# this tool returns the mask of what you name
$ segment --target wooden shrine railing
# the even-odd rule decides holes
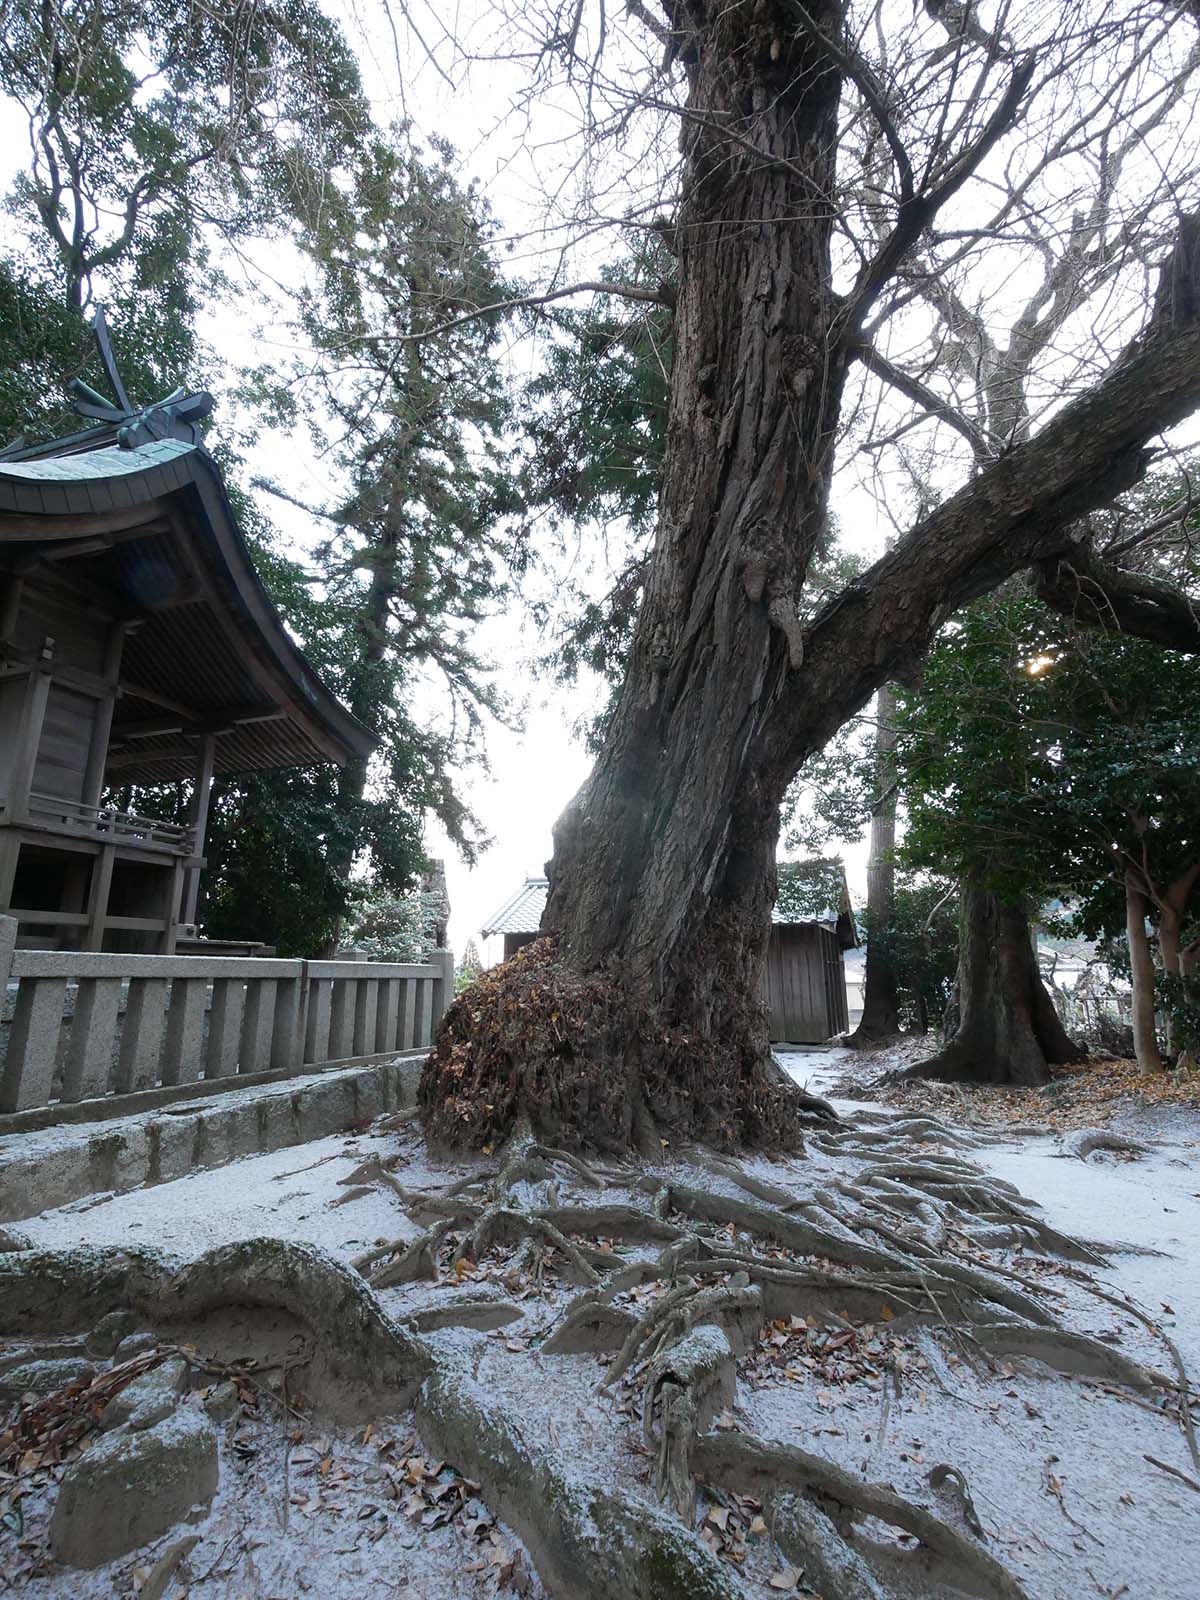
[[[77,832],[88,836],[160,847],[176,853],[188,854],[194,846],[194,830],[187,826],[143,817],[108,807],[87,806],[83,803],[37,793],[30,793],[26,808],[28,820],[60,831]]]
[[[453,990],[453,955],[436,950],[426,965],[196,956],[133,955],[16,949],[16,921],[0,916],[0,994],[8,1023],[0,1029],[0,1113],[264,1073],[301,1074],[343,1061],[386,1056],[427,1047]]]

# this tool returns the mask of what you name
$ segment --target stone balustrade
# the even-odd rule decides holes
[[[16,920],[0,916],[0,997],[6,997],[7,1026],[0,1028],[0,1112],[13,1112],[226,1079],[264,1074],[297,1075],[332,1065],[426,1048],[453,992],[453,953],[439,950],[424,964],[369,963],[358,960],[315,961],[209,956],[163,956],[34,950],[16,947]]]

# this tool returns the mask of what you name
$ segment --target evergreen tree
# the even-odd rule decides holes
[[[315,444],[340,470],[348,489],[341,500],[316,512],[331,531],[316,553],[322,591],[315,628],[305,635],[313,660],[355,715],[381,738],[378,756],[331,775],[320,772],[264,781],[312,793],[306,809],[323,816],[324,945],[335,941],[351,875],[356,870],[395,895],[409,888],[419,864],[423,813],[431,809],[468,858],[481,842],[480,828],[455,791],[454,771],[479,755],[485,718],[504,715],[504,705],[472,640],[473,629],[504,599],[511,550],[498,530],[513,499],[500,445],[508,411],[506,387],[494,351],[499,327],[476,319],[428,339],[408,339],[454,317],[456,309],[503,297],[489,251],[490,220],[475,191],[458,183],[451,149],[441,143],[420,154],[402,128],[369,144],[357,162],[353,185],[324,208],[303,239],[319,277],[301,303],[300,328],[315,355],[298,405],[273,371],[256,373],[259,398],[308,427]],[[253,916],[258,874],[247,860],[221,916]],[[411,707],[424,698],[421,720]]]
[[[501,710],[469,635],[502,582],[508,551],[493,534],[507,492],[496,445],[506,399],[490,349],[496,334],[475,324],[393,361],[395,334],[419,330],[498,289],[488,252],[489,222],[475,195],[457,185],[446,147],[419,158],[403,130],[372,129],[354,55],[336,25],[308,0],[255,7],[148,7],[139,0],[58,0],[46,6],[22,2],[7,9],[0,53],[0,88],[28,114],[32,156],[9,197],[14,243],[0,267],[0,436],[53,434],[77,426],[63,404],[71,377],[97,381],[84,313],[103,295],[118,360],[132,395],[148,401],[180,382],[203,383],[196,341],[198,311],[231,291],[221,268],[255,241],[284,239],[313,264],[314,284],[301,298],[297,332],[310,343],[310,381],[297,403],[259,372],[240,387],[241,420],[252,434],[263,418],[311,428],[347,486],[341,502],[324,510],[334,531],[319,553],[317,576],[280,554],[271,524],[242,488],[228,411],[216,428],[235,506],[268,589],[319,672],[381,739],[379,760],[346,770],[292,769],[218,780],[210,807],[202,920],[211,934],[264,940],[286,953],[313,954],[337,941],[354,871],[365,870],[383,891],[403,895],[423,868],[423,815],[431,808],[468,853],[479,834],[455,791],[454,769],[477,754],[482,716]],[[185,798],[174,786],[123,797],[153,815],[176,816]],[[433,671],[448,685],[452,715],[436,719],[423,686]]]
[[[1046,1060],[1062,1059],[1063,1040],[1034,964],[1026,919],[1053,895],[1065,895],[1076,905],[1081,926],[1094,936],[1127,928],[1134,981],[1135,1041],[1144,1068],[1162,1065],[1154,1032],[1154,983],[1146,923],[1154,927],[1162,972],[1187,987],[1194,964],[1192,895],[1200,870],[1200,659],[1168,655],[1152,643],[1111,633],[1077,630],[1039,604],[1026,588],[1015,586],[970,607],[930,652],[920,690],[903,698],[898,755],[909,825],[902,854],[913,865],[957,872],[966,885],[960,960],[961,1019],[957,1034],[923,1071],[1044,1079]],[[980,921],[1009,931],[1008,960],[1025,974],[1026,1017],[1003,995],[985,1017],[989,973],[971,966]]]

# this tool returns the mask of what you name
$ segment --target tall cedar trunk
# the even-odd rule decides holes
[[[677,228],[680,280],[659,536],[613,726],[592,776],[557,826],[545,930],[559,934],[561,953],[584,970],[616,958],[641,999],[707,1033],[743,1026],[744,994],[757,994],[774,896],[778,815],[788,775],[758,762],[761,735],[802,653],[796,607],[811,551],[824,530],[843,370],[825,359],[835,307],[830,290],[830,211],[819,203],[796,207],[796,173],[815,196],[832,193],[839,80],[826,59],[789,24],[786,4],[732,5],[706,28],[705,48],[692,72],[691,102],[706,109],[706,124],[739,128],[779,164],[747,157],[706,125],[684,125],[688,172]]]
[[[1150,909],[1150,899],[1139,876],[1128,870],[1125,880],[1126,925],[1131,971],[1131,1021],[1136,1059],[1141,1071],[1149,1073],[1163,1070],[1164,1064],[1157,1037],[1155,1024],[1154,965],[1146,925]]]
[[[1027,1086],[1048,1082],[1048,1063],[1078,1060],[1084,1052],[1068,1038],[1039,973],[1029,921],[1023,909],[1007,903],[969,877],[961,890],[957,1031],[937,1056],[909,1070],[913,1076]]]
[[[896,744],[896,693],[890,684],[882,686],[877,696],[874,771],[877,799],[871,815],[867,877],[867,912],[868,932],[864,970],[864,999],[862,1016],[849,1042],[856,1046],[868,1045],[893,1036],[899,1031],[898,989],[892,937],[894,920],[895,884],[896,789],[893,756]]]
[[[1189,901],[1200,875],[1200,863],[1194,863],[1161,893],[1157,937],[1163,972],[1170,977],[1180,980],[1190,979],[1195,963],[1194,947],[1184,945],[1183,938]],[[1169,1010],[1165,1018],[1167,1054],[1175,1057],[1179,1046],[1173,1014]]]
[[[773,1139],[794,1133],[794,1104],[771,1067],[760,987],[774,893],[779,804],[795,771],[886,682],[913,666],[952,610],[1065,545],[1071,524],[1139,479],[1147,464],[1146,440],[1200,402],[1200,219],[1184,218],[1148,327],[1104,379],[950,498],[799,631],[796,608],[813,548],[825,525],[836,424],[861,312],[831,289],[830,240],[840,79],[830,57],[798,30],[789,0],[679,0],[670,13],[689,73],[689,114],[680,119],[686,161],[674,238],[679,264],[667,447],[656,542],[623,685],[594,771],[557,826],[544,933],[449,1007],[421,1080],[420,1099],[430,1137],[489,1146],[525,1117],[557,1141],[618,1145],[662,1131],[732,1141]],[[1041,985],[1030,980],[1022,1001],[1031,1028],[1048,1028]],[[843,20],[838,0],[808,8],[833,37]]]
[[[360,656],[348,696],[351,713],[368,728],[377,726],[380,689],[378,682],[379,670],[387,649],[389,616],[396,589],[397,539],[389,527],[371,552],[372,576],[363,610],[358,624]],[[360,810],[368,779],[369,757],[354,757],[338,773],[335,810],[336,832],[328,863],[331,876],[342,885],[348,884],[361,838]],[[340,944],[344,915],[338,913],[325,954],[332,955]]]

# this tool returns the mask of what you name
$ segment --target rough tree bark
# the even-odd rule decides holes
[[[947,190],[920,191],[901,203],[894,231],[845,296],[834,292],[830,269],[830,215],[840,71],[786,0],[739,0],[712,11],[697,0],[674,9],[696,115],[683,121],[686,167],[676,230],[679,270],[668,442],[657,538],[624,682],[594,771],[557,826],[542,940],[463,996],[446,1014],[420,1090],[432,1137],[491,1144],[524,1116],[556,1137],[616,1144],[653,1133],[764,1142],[794,1133],[794,1103],[772,1066],[758,993],[774,893],[779,806],[792,775],[884,683],[914,666],[942,621],[966,601],[1062,548],[1070,524],[1136,482],[1147,466],[1147,439],[1200,404],[1197,221],[1185,217],[1148,327],[1103,378],[940,506],[800,631],[796,608],[812,548],[825,522],[838,403],[868,305],[938,210]],[[956,188],[1017,113],[1029,73],[1019,64],[1004,103],[946,181]],[[815,22],[837,32],[842,16],[834,0],[818,8]]]
[[[1142,1072],[1162,1071],[1164,1064],[1155,1028],[1154,967],[1146,925],[1150,909],[1150,900],[1139,876],[1128,870],[1125,877],[1126,927],[1131,969],[1131,1021],[1136,1059]]]
[[[1155,934],[1163,971],[1169,978],[1188,979],[1194,974],[1197,945],[1183,942],[1190,898],[1200,878],[1200,862],[1195,862],[1166,886],[1157,886],[1144,869],[1129,867],[1125,872],[1126,927],[1131,969],[1131,1020],[1136,1059],[1142,1072],[1159,1072],[1166,1065],[1156,1026],[1155,968],[1147,919],[1156,918]],[[1164,1019],[1167,1056],[1173,1056],[1178,1048],[1170,1015]],[[1190,1055],[1183,1064],[1191,1065]]]
[[[874,759],[877,800],[871,814],[867,876],[867,912],[868,930],[864,969],[863,1014],[848,1043],[857,1048],[866,1047],[896,1035],[900,1028],[898,987],[892,947],[888,937],[894,920],[895,882],[894,854],[896,831],[897,791],[892,757],[896,744],[896,694],[891,685],[882,685],[877,695]]]
[[[969,877],[961,887],[958,993],[959,1015],[957,1030],[937,1055],[907,1070],[906,1076],[948,1079],[1035,1087],[1048,1082],[1048,1064],[1078,1060],[1086,1053],[1068,1038],[1039,973],[1028,917],[1022,907],[1006,903],[975,879]]]

